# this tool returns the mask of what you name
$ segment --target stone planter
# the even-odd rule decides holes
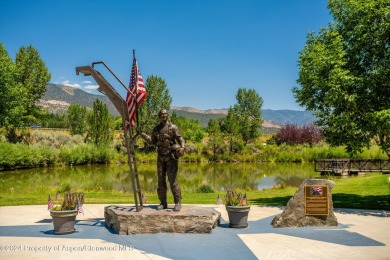
[[[228,214],[229,220],[229,227],[234,228],[246,228],[248,225],[248,215],[250,210],[250,206],[225,206]]]
[[[50,210],[50,215],[52,216],[54,228],[54,234],[69,234],[75,232],[75,228],[74,228],[76,217],[79,211],[75,210],[61,211],[56,211]]]

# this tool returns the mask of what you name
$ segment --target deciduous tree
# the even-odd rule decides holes
[[[69,106],[69,107],[66,114],[66,118],[69,130],[72,135],[77,135],[75,134],[83,135],[87,128],[88,115],[86,106],[84,106],[77,104],[73,104]]]
[[[300,53],[299,62],[299,77],[297,82],[302,86],[293,88],[293,92],[297,100],[301,105],[314,112],[319,119],[317,124],[323,127],[328,142],[333,145],[346,145],[347,152],[352,155],[371,145],[371,140],[375,140],[380,147],[390,156],[390,84],[390,2],[386,0],[329,0],[328,5],[335,22],[320,30],[319,34],[309,33],[304,47]]]
[[[263,120],[261,117],[261,109],[263,102],[263,100],[257,92],[253,89],[239,88],[237,92],[236,97],[237,102],[229,112],[228,117],[230,122],[229,123],[234,125],[233,127],[237,129],[243,140],[246,144],[249,140],[257,138],[261,132],[261,127]]]
[[[4,127],[8,129],[8,136],[12,136],[16,128],[32,124],[36,122],[38,117],[42,115],[41,109],[37,106],[36,102],[40,99],[46,90],[46,85],[50,79],[50,74],[45,64],[39,55],[38,51],[30,45],[29,47],[21,47],[16,56],[15,62],[9,57],[3,44],[0,43],[0,96],[1,100],[0,109],[0,126]]]
[[[147,77],[145,86],[147,93],[147,97],[144,101],[139,108],[139,117],[140,125],[143,131],[151,133],[153,129],[159,122],[158,116],[158,112],[162,109],[169,110],[172,102],[172,99],[170,95],[168,90],[166,81],[160,77],[151,75]]]
[[[113,139],[114,120],[112,116],[110,115],[109,110],[106,104],[97,98],[93,104],[93,111],[89,115],[89,122],[87,140],[97,145],[106,144],[110,143]]]
[[[35,122],[37,118],[41,117],[44,111],[37,105],[37,101],[41,98],[46,91],[46,86],[50,80],[51,76],[44,62],[41,58],[37,50],[31,45],[27,47],[21,47],[19,51],[16,55],[15,63],[16,75],[16,82],[21,84],[23,86],[23,90],[27,96],[27,99],[25,100],[23,105],[25,106],[26,112],[24,116],[24,124],[30,124]]]
[[[215,119],[211,119],[208,124],[207,131],[209,135],[208,144],[209,150],[210,148],[213,152],[214,159],[218,150],[223,150],[224,146],[224,141],[223,136],[217,121]]]
[[[185,117],[179,116],[174,112],[171,117],[171,122],[175,124],[179,129],[183,137],[186,141],[187,142],[191,141],[194,142],[200,142],[203,138],[205,134],[205,132],[201,125],[199,121],[194,119],[190,119]]]
[[[27,98],[26,94],[23,90],[22,84],[17,82],[16,71],[16,67],[14,63],[8,54],[3,44],[0,43],[0,108],[0,127],[13,128],[18,126],[22,124],[22,115],[26,114],[26,110],[23,104]]]

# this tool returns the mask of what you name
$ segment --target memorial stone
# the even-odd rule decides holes
[[[111,228],[117,233],[121,235],[138,234],[169,233],[194,233],[198,234],[211,233],[213,229],[220,223],[221,213],[212,208],[207,208],[194,205],[186,205],[182,207],[181,211],[174,211],[171,209],[158,210],[153,207],[144,207],[142,211],[138,213],[132,206],[118,206],[113,205],[105,207],[105,222],[107,226]]]
[[[333,210],[332,189],[335,184],[333,181],[316,179],[306,179],[301,185],[296,193],[289,201],[286,208],[284,209],[282,213],[276,216],[271,223],[273,227],[294,227],[317,226],[337,226],[338,224],[337,219],[334,214]]]

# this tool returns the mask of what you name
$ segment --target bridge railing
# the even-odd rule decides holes
[[[348,169],[349,165],[349,159],[317,159],[319,160],[315,160],[315,171],[318,172],[340,172],[345,171]]]
[[[383,172],[387,173],[390,172],[390,160],[372,159],[316,159],[315,162],[315,172],[331,172],[335,173],[346,172]]]

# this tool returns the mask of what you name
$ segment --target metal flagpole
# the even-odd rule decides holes
[[[130,138],[131,142],[127,142],[127,147],[128,151],[131,151],[131,155],[130,152],[128,157],[130,169],[131,171],[132,185],[134,193],[134,199],[137,211],[142,210],[143,206],[141,195],[141,190],[139,181],[138,172],[135,154],[135,149],[134,145],[137,133],[133,136],[131,126],[131,118],[129,118],[129,129]],[[139,126],[138,117],[138,67],[135,56],[135,50],[133,50],[133,66],[135,70],[134,81],[135,86],[133,86],[135,89],[135,94],[132,96],[135,100],[135,109],[137,123],[137,127]],[[138,207],[138,203],[140,203],[140,207]]]

